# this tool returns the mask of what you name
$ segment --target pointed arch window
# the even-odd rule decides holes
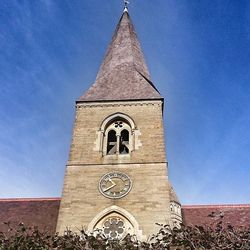
[[[97,133],[97,138],[96,138],[94,150],[102,153],[102,156],[119,155],[130,156],[132,152],[138,149],[142,146],[140,139],[141,131],[137,128],[133,119],[127,115],[122,113],[116,113],[107,117],[103,120]]]
[[[129,131],[125,129],[123,131],[122,129],[120,136],[119,151],[120,154],[128,154],[129,152]]]
[[[115,120],[107,127],[105,135],[107,138],[106,145],[105,145],[107,149],[106,154],[108,155],[125,154],[129,154],[130,150],[129,149],[129,143],[130,145],[129,139],[130,135],[129,134],[131,130],[130,126],[129,125],[126,121],[119,120]]]
[[[136,234],[139,239],[142,235],[142,231],[139,228],[138,222],[135,219],[130,213],[123,209],[114,205],[108,208],[107,208],[98,214],[91,222],[88,226],[88,231],[95,233],[102,231],[104,235],[110,239],[123,239],[128,234],[132,235]]]
[[[108,132],[107,147],[107,154],[115,154],[117,149],[117,141],[116,132],[115,130],[111,130]]]
[[[103,152],[107,155],[122,155],[129,154],[131,150],[131,139],[130,141],[131,135],[131,129],[130,125],[127,121],[120,119],[116,119],[118,120],[114,120],[109,124],[104,132],[104,135],[106,139],[104,141],[104,148]]]

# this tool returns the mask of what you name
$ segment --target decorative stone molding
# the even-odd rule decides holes
[[[182,222],[181,205],[179,203],[172,201],[170,203],[170,209],[172,224],[172,226],[179,227]]]
[[[125,237],[129,232],[132,235],[136,235],[139,241],[140,240],[144,240],[145,238],[146,237],[142,235],[142,230],[139,229],[139,225],[135,218],[126,210],[118,206],[114,205],[111,206],[105,209],[96,215],[89,224],[87,229],[88,233],[92,233],[96,230],[101,230],[105,229],[104,223],[108,220],[114,218],[117,220],[122,221],[124,224],[124,232],[121,237]]]
[[[132,130],[135,130],[136,128],[135,124],[132,118],[131,118],[127,115],[123,113],[115,113],[111,115],[106,118],[102,123],[99,130],[104,131],[106,127],[108,124],[109,123],[113,120],[118,119],[116,118],[121,118],[127,121],[130,125]]]
[[[79,102],[76,104],[76,108],[77,110],[81,109],[86,108],[107,107],[122,107],[131,106],[129,107],[138,106],[161,106],[163,102],[162,100],[155,100],[153,101],[138,101],[120,102],[115,102],[117,103],[111,102],[89,102],[83,103],[85,102]]]
[[[124,125],[127,130],[128,130],[130,139],[129,142],[129,153],[133,152],[135,150],[139,149],[140,146],[142,146],[139,136],[141,135],[140,131],[137,128],[135,123],[133,119],[127,115],[123,113],[115,113],[111,115],[104,119],[100,126],[100,128],[96,133],[96,141],[95,139],[93,150],[96,151],[101,152],[104,157],[106,155],[107,147],[107,132],[108,132],[107,128],[112,121],[119,120],[123,120],[128,123]]]

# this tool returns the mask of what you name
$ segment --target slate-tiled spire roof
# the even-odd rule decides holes
[[[161,95],[150,80],[150,76],[143,55],[139,42],[136,35],[134,27],[127,11],[124,11],[122,16],[117,26],[111,42],[109,46],[102,64],[97,75],[95,82],[79,99],[78,101],[88,102],[91,101],[138,100],[151,99],[162,99]]]
[[[169,181],[169,190],[170,202],[175,202],[179,204],[181,204],[177,196],[175,191],[174,191],[173,187]]]

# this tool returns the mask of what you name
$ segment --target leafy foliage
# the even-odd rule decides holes
[[[196,226],[192,227],[183,225],[179,228],[172,228],[168,225],[159,225],[160,227],[159,232],[151,237],[147,242],[139,242],[134,236],[128,235],[123,240],[110,240],[107,238],[100,232],[95,236],[86,234],[85,230],[80,230],[79,234],[74,233],[68,229],[64,235],[51,235],[46,232],[39,231],[38,228],[32,227],[27,227],[21,223],[19,225],[16,229],[12,228],[10,223],[5,223],[8,228],[8,232],[6,233],[0,232],[0,250],[48,250],[52,249],[59,250],[63,249],[68,250],[90,250],[94,249],[99,250],[148,250],[152,249],[157,250],[169,249],[170,250],[204,250],[202,249],[222,250],[236,249],[250,250],[250,228],[246,228],[236,229],[232,226],[223,227],[222,221],[220,221],[214,226],[209,226],[205,227],[201,226]]]

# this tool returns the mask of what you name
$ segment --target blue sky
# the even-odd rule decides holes
[[[165,99],[164,119],[170,178],[182,203],[191,204],[250,203],[250,35],[250,2],[246,0],[202,0],[131,0],[129,11],[139,37],[153,81]],[[75,101],[93,82],[113,32],[122,12],[123,4],[121,0],[102,1],[98,0],[85,1],[81,0],[1,0],[0,9],[0,141],[0,197],[52,197],[61,195],[65,166],[68,156],[75,110]]]

